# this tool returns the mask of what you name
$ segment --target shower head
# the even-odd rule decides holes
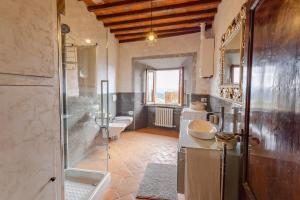
[[[64,34],[66,34],[70,32],[70,27],[66,24],[62,24],[61,27],[61,32]]]

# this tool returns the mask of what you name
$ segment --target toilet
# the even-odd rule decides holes
[[[123,132],[127,127],[131,125],[133,121],[133,117],[127,116],[116,116],[109,124],[109,138],[114,140],[119,139],[121,132]]]

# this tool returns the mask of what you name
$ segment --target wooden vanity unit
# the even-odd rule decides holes
[[[178,177],[177,175],[178,183],[178,193],[185,193],[187,173],[188,163],[186,159],[187,157],[186,152],[190,149],[194,149],[201,151],[219,151],[220,155],[220,163],[222,163],[222,159],[221,155],[223,154],[221,150],[217,148],[217,144],[215,139],[209,140],[204,140],[198,139],[188,134],[188,125],[191,120],[185,120],[181,119],[180,135],[179,139],[178,148]],[[227,150],[226,162],[224,187],[224,199],[229,200],[239,200],[239,186],[240,164],[240,147],[238,143],[236,149],[232,150]],[[200,172],[201,173],[208,173],[199,170],[192,173],[198,176]],[[222,177],[221,168],[220,166],[219,181]],[[203,162],[207,162],[207,158],[203,158]],[[200,160],[202,159],[198,157],[194,159]],[[207,183],[211,182],[207,179]]]

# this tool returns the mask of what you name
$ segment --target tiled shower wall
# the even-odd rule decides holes
[[[155,107],[153,106],[147,106],[143,105],[144,93],[117,93],[117,97],[116,110],[117,116],[128,116],[130,111],[134,111],[134,120],[133,124],[127,129],[134,130],[136,130],[141,128],[150,127],[156,127],[154,126],[155,114]],[[174,126],[175,124],[177,130],[179,130],[180,114],[182,109],[177,107],[174,111]]]
[[[234,111],[234,108],[237,108],[239,111],[237,115],[237,120],[238,124],[237,125],[239,130],[241,127],[243,122],[242,119],[241,112],[243,108],[243,106],[239,104],[234,103],[220,98],[212,96],[210,96],[209,101],[211,111],[213,112],[220,112],[221,107],[224,107],[225,116],[224,119],[225,119],[224,124],[224,131],[227,132],[232,132],[233,130]],[[221,115],[218,113],[218,117],[219,116]],[[240,130],[237,131],[240,132]]]
[[[129,129],[134,130],[146,127],[155,127],[154,123],[155,121],[155,106],[147,106],[143,105],[143,101],[144,95],[143,93],[117,93],[116,112],[117,115],[129,116],[129,111],[134,111],[134,122]],[[232,132],[233,128],[233,108],[238,107],[240,111],[244,108],[242,106],[223,99],[205,94],[192,94],[188,95],[189,102],[188,100],[188,106],[190,101],[201,101],[202,98],[207,98],[207,112],[215,112],[220,117],[220,107],[225,107],[225,114],[224,131]],[[180,121],[180,117],[182,109],[178,107],[174,109],[174,121],[175,129],[179,131]],[[241,123],[241,116],[242,115],[238,114],[238,122]]]
[[[116,110],[116,116],[129,116],[131,111],[133,112],[134,110],[134,93],[117,93]],[[134,128],[134,123],[127,128],[128,129],[133,130]]]
[[[242,127],[241,126],[242,122],[241,112],[243,108],[243,106],[239,104],[237,104],[228,100],[224,100],[224,99],[209,95],[203,94],[191,94],[190,96],[191,102],[196,101],[201,101],[202,98],[207,98],[207,111],[209,112],[213,112],[220,117],[221,106],[225,108],[225,116],[224,127],[224,131],[228,132],[232,132],[233,130],[233,122],[234,108],[238,108],[239,112],[237,116],[238,126]]]
[[[94,140],[99,131],[98,126],[95,126],[95,118],[96,114],[99,110],[101,103],[101,98],[98,94],[98,96],[88,96],[72,97],[68,97],[68,103],[67,108],[69,116],[67,121],[68,133],[68,163],[70,167],[75,167],[81,159],[83,159],[89,152],[90,147],[94,144]],[[109,94],[109,112],[111,116],[116,116],[116,102],[113,101],[113,94]],[[104,108],[106,108],[106,102],[104,102]],[[106,98],[104,95],[104,101]]]
[[[134,124],[134,129],[138,129],[142,128],[147,127],[148,120],[148,110],[147,106],[144,105],[144,93],[135,93],[135,95],[134,100],[135,98],[134,105],[134,119],[135,117]]]

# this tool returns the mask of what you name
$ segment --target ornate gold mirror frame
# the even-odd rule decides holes
[[[219,86],[220,92],[220,96],[223,98],[229,99],[238,102],[242,103],[242,99],[243,93],[242,89],[243,75],[244,58],[245,58],[244,54],[245,44],[245,37],[246,15],[246,6],[243,6],[237,17],[236,17],[223,35],[221,41],[220,54],[221,52],[220,65],[221,65],[220,72],[220,82]],[[225,84],[224,81],[224,71],[225,51],[225,47],[228,42],[238,31],[241,31],[240,53],[240,77],[239,84]]]

